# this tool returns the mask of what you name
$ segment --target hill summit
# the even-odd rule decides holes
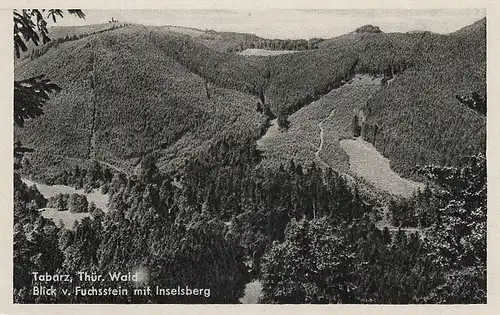
[[[365,25],[360,27],[355,30],[356,33],[382,33],[382,32],[378,26],[369,25]]]

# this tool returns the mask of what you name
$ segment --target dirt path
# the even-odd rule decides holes
[[[315,153],[316,159],[326,167],[329,167],[329,165],[321,159],[320,154],[321,150],[323,149],[324,141],[324,132],[323,123],[332,117],[335,111],[335,109],[333,109],[327,117],[318,123],[318,126],[320,130],[320,144],[316,152]]]
[[[130,176],[130,174],[129,172],[114,165],[104,161],[100,160],[96,160],[97,162],[103,166],[111,168],[115,170],[120,173],[122,173],[128,176]],[[87,159],[71,157],[65,157],[66,160],[74,161],[82,163],[86,163],[84,162],[87,161]]]
[[[407,228],[391,227],[389,226],[387,227],[390,232],[396,232],[400,230],[400,229],[405,232],[410,233],[421,233],[426,231],[430,229],[431,228]]]
[[[384,205],[382,209],[383,213],[382,214],[382,219],[376,222],[376,227],[382,231],[387,228],[390,233],[394,235],[396,233],[400,230],[408,234],[413,234],[418,232],[421,238],[424,238],[426,235],[426,231],[430,230],[430,227],[425,228],[405,227],[400,227],[392,225],[392,215],[389,210],[387,205]]]
[[[122,173],[126,175],[127,177],[131,175],[126,171],[117,167],[117,166],[111,164],[100,160],[98,160],[98,164],[99,163],[103,165],[113,169],[120,173]]]

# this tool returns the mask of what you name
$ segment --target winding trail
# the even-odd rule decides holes
[[[426,238],[426,231],[428,231],[431,229],[430,227],[426,228],[401,228],[393,226],[392,226],[382,226],[377,228],[382,231],[383,231],[385,227],[387,227],[388,230],[392,236],[393,238],[400,229],[403,233],[404,231],[406,235],[409,235],[418,233],[420,239],[422,240]]]
[[[392,218],[389,216],[393,215],[390,213],[387,204],[382,208],[383,210],[382,219],[378,221],[375,225],[382,232],[386,227],[390,233],[394,235],[396,233],[400,230],[409,234],[419,233],[421,239],[425,238],[426,235],[425,232],[430,230],[430,227],[423,228],[413,227],[399,227],[392,224]]]
[[[118,172],[121,173],[125,174],[128,178],[130,175],[130,173],[129,172],[114,165],[104,161],[95,159],[97,162],[102,165],[113,169]],[[83,163],[88,159],[81,158],[69,157],[65,157],[66,160],[75,161],[82,163]]]
[[[318,123],[318,127],[320,130],[320,143],[319,147],[309,142],[312,145],[317,149],[315,153],[315,156],[318,162],[324,166],[326,168],[330,168],[331,166],[323,160],[320,156],[321,150],[323,149],[324,143],[324,132],[323,123],[330,119],[334,114],[336,110],[335,108],[330,111],[329,115]],[[352,176],[347,173],[339,172],[339,173],[347,182],[352,188],[353,184],[354,186],[355,180]],[[324,178],[325,184],[326,182],[326,178]]]
[[[329,166],[326,162],[321,159],[320,154],[321,150],[323,149],[324,141],[324,132],[323,123],[332,117],[335,111],[335,108],[334,108],[327,117],[318,123],[318,126],[320,130],[320,144],[317,151],[315,153],[316,159],[326,167],[330,167]]]
[[[400,230],[401,230],[408,233],[417,233],[417,232],[421,234],[425,231],[430,230],[430,227],[424,228],[402,228],[391,226],[387,226],[389,232],[396,232]]]
[[[123,169],[121,169],[116,166],[106,162],[99,160],[97,160],[97,162],[103,165],[113,169],[120,173],[124,173],[128,178],[130,175],[128,172]]]

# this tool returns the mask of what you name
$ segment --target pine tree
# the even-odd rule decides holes
[[[353,136],[355,137],[359,137],[361,134],[361,127],[359,123],[359,120],[357,115],[354,115],[352,122],[352,126]]]

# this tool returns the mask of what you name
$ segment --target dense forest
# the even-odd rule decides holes
[[[137,159],[146,154],[157,153],[163,156],[160,169],[173,168],[183,164],[184,158],[172,160],[172,156],[189,156],[192,149],[205,147],[218,131],[245,128],[252,129],[256,136],[265,129],[266,117],[279,117],[286,124],[286,117],[348,82],[356,73],[382,77],[387,84],[368,100],[364,110],[366,118],[363,122],[362,136],[389,158],[394,169],[410,177],[415,164],[455,165],[461,159],[485,150],[485,108],[482,101],[486,99],[485,62],[485,20],[481,20],[460,32],[447,35],[395,33],[355,33],[334,40],[317,49],[276,56],[254,58],[213,50],[187,35],[153,27],[127,26],[63,43],[33,61],[16,66],[15,77],[22,77],[46,74],[64,89],[45,108],[46,115],[22,128],[16,128],[15,137],[27,146],[35,142],[39,148],[33,162],[51,166],[58,157],[85,159],[92,157],[129,168],[138,163]],[[269,109],[267,116],[255,112],[255,104],[259,101]],[[49,135],[43,130],[58,130]]]
[[[246,49],[257,49],[280,50],[285,50],[298,51],[316,49],[320,46],[317,45],[325,39],[319,38],[313,38],[308,40],[303,39],[297,40],[270,39],[261,39],[245,42],[240,43],[233,47],[228,48],[226,52],[240,52]]]
[[[249,282],[258,281],[263,285],[259,303],[426,304],[486,303],[486,135],[485,19],[449,35],[384,33],[370,25],[335,39],[304,41],[266,40],[253,37],[235,50],[254,48],[301,50],[290,54],[255,58],[205,45],[201,39],[155,27],[128,25],[64,35],[16,65],[15,80],[45,75],[60,86],[58,94],[45,95],[36,118],[14,126],[15,140],[31,148],[14,172],[14,303],[239,303]],[[321,157],[296,159],[307,155],[290,150],[291,159],[275,159],[258,148],[258,143],[276,118],[276,132],[300,143],[289,117],[319,100],[343,108],[337,117],[337,136],[366,139],[389,160],[396,171],[426,181],[425,187],[406,199],[374,190],[368,183],[348,170],[348,156],[342,155],[342,169],[318,163]],[[76,279],[79,272],[106,274],[116,272],[140,272],[139,282],[120,282],[121,288],[186,286],[211,289],[208,296],[121,295],[117,296],[32,295],[32,287],[45,284],[32,276],[33,272],[71,275]],[[110,197],[107,209],[100,209],[81,194],[59,194],[47,199],[37,188],[22,181],[27,178],[50,185],[66,185],[89,192],[97,189]],[[85,215],[70,226],[62,226],[42,215],[45,208]],[[376,81],[369,87],[355,88],[351,80],[361,73]],[[71,292],[91,284],[76,281],[59,284]],[[220,48],[244,35],[220,34]],[[306,120],[320,112],[315,110],[295,118]],[[116,287],[116,282],[106,279],[99,285]],[[324,146],[330,150],[342,150],[331,143]],[[204,32],[215,39],[217,32]],[[327,118],[333,111],[323,108]],[[341,100],[329,101],[327,94]]]
[[[128,178],[117,173],[113,176],[109,188],[111,199],[109,212],[94,211],[92,217],[76,223],[73,229],[57,228],[52,221],[41,217],[36,210],[46,202],[35,189],[26,186],[15,175],[15,265],[28,269],[16,273],[25,277],[15,280],[15,300],[22,303],[39,302],[49,303],[62,301],[30,296],[26,290],[32,283],[28,272],[41,269],[55,272],[74,273],[81,271],[131,270],[140,266],[148,270],[150,285],[183,284],[211,287],[213,294],[210,299],[175,299],[162,297],[86,298],[68,297],[67,302],[114,303],[118,302],[219,303],[236,303],[243,293],[244,284],[251,278],[262,278],[264,303],[484,303],[486,298],[486,202],[485,159],[481,156],[472,157],[463,166],[456,168],[425,167],[420,170],[443,188],[440,194],[427,192],[413,200],[433,219],[421,225],[429,228],[424,235],[399,230],[396,234],[374,226],[374,205],[363,200],[355,186],[352,190],[342,177],[330,169],[326,173],[317,167],[305,169],[292,161],[271,173],[254,167],[260,156],[251,140],[242,143],[243,136],[222,138],[208,152],[194,158],[186,166],[181,188],[172,185],[172,179],[160,173],[150,157],[137,177]],[[412,206],[395,204],[391,206],[394,213],[407,210]]]
[[[46,53],[50,49],[56,47],[62,43],[77,40],[89,36],[102,33],[111,30],[127,26],[127,24],[114,24],[107,28],[103,29],[90,33],[82,33],[70,35],[65,35],[67,36],[57,38],[53,40],[39,48],[34,48],[29,54],[27,58],[31,60],[35,59]]]

